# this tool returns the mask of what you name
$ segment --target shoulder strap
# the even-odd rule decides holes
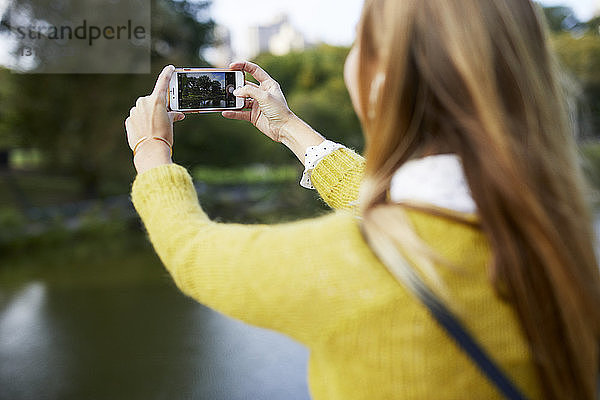
[[[443,327],[450,336],[463,351],[467,354],[482,373],[503,394],[506,399],[515,400],[526,400],[527,398],[493,360],[459,320],[431,290],[427,286],[419,276],[410,266],[405,259],[406,265],[406,269],[400,278],[408,289],[427,307],[430,313],[442,328]]]
[[[442,326],[458,345],[471,359],[479,368],[482,373],[488,378],[507,399],[516,400],[525,400],[526,396],[516,387],[511,380],[500,368],[467,330],[463,325],[433,293],[428,294],[418,291],[417,296],[421,301],[429,310],[434,319]]]

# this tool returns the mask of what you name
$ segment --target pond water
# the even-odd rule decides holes
[[[9,289],[0,285],[0,400],[91,399],[135,399],[286,400],[310,400],[306,383],[307,349],[283,335],[250,326],[212,311],[181,294],[168,277],[162,275],[160,280],[130,279],[108,283],[92,279],[76,279],[58,284],[48,279],[30,279]],[[103,274],[102,266],[93,268],[93,274]],[[596,218],[595,228],[600,230],[600,218]]]
[[[306,381],[307,349],[282,335],[249,326],[216,313],[183,296],[171,283],[120,286],[54,287],[38,281],[28,283],[9,293],[4,292],[0,298],[0,400],[38,399],[197,399],[227,400],[248,399],[309,399]]]

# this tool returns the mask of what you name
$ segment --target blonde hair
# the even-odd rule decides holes
[[[366,171],[360,197],[363,233],[375,252],[396,276],[402,276],[403,263],[397,258],[400,251],[413,255],[415,263],[435,286],[433,263],[442,261],[419,239],[411,228],[403,206],[389,203],[386,196],[394,170],[411,158],[421,156],[431,149],[459,154],[480,218],[480,227],[489,239],[493,257],[490,267],[490,279],[497,292],[513,305],[531,349],[545,397],[549,399],[595,399],[600,319],[600,282],[594,249],[590,210],[584,199],[584,185],[566,109],[566,103],[538,11],[530,0],[366,0],[358,34],[361,120],[366,138]]]

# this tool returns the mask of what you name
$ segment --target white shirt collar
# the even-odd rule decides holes
[[[460,212],[473,214],[477,212],[476,205],[471,195],[469,187],[465,177],[460,158],[455,154],[440,154],[407,161],[393,175],[390,188],[390,197],[392,201],[397,202],[408,200],[415,200],[431,204],[435,206]]]

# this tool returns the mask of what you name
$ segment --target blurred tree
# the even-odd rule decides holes
[[[11,119],[12,108],[5,107],[0,104],[0,169],[5,169],[8,165],[8,149],[15,146],[17,142],[17,138],[15,132],[8,124]],[[14,94],[14,89],[12,84],[11,75],[8,70],[0,69],[0,99],[10,99]]]
[[[261,54],[254,60],[279,82],[292,110],[327,137],[362,151],[363,141],[360,123],[354,111],[343,80],[343,67],[349,48],[321,45],[301,52],[294,52],[281,56]],[[282,146],[271,142],[249,124],[237,121],[225,121],[218,115],[190,116],[176,126],[176,159],[185,165],[199,164],[221,166],[242,165],[255,162],[274,164],[294,162],[294,156]],[[595,83],[600,77],[597,59],[600,55],[597,38],[598,19],[583,23],[577,20],[571,9],[562,7],[544,9],[554,30],[553,42],[566,65],[583,84],[587,107],[592,118],[591,130],[600,134],[600,92]]]
[[[576,77],[581,88],[578,101],[579,107],[579,113],[578,117],[583,139],[600,139],[600,37],[597,28],[590,28],[598,24],[598,18],[585,24],[589,28],[583,33],[574,34],[570,32],[555,33],[552,37],[552,43],[563,66]]]
[[[587,22],[586,25],[588,29],[588,33],[591,35],[596,36],[600,36],[600,16],[596,16]]]
[[[600,17],[596,17],[586,22],[580,21],[571,8],[562,6],[556,7],[542,7],[551,35],[551,42],[563,67],[575,78],[579,87],[575,88],[570,85],[578,107],[576,118],[583,138],[600,138],[600,75],[598,71],[600,71]]]
[[[577,77],[584,86],[600,84],[600,36],[589,33],[579,36],[574,36],[568,32],[564,32],[553,36],[552,41],[554,47],[563,65]]]
[[[0,68],[0,100],[5,99],[0,105],[0,150],[14,147],[17,143],[17,137],[16,133],[9,123],[14,117],[14,110],[10,107],[6,106],[9,99],[13,98],[15,94],[14,81],[12,78],[12,74],[8,70]]]
[[[158,72],[166,64],[197,66],[207,65],[200,55],[200,49],[211,43],[213,24],[206,14],[209,1],[152,0],[152,44],[151,49],[152,73],[145,75],[59,75],[13,74],[0,69],[0,149],[16,146],[36,148],[43,152],[47,170],[58,170],[77,177],[87,197],[96,196],[100,182],[106,178],[119,179],[124,191],[133,174],[130,152],[126,145],[123,122],[138,96],[149,93]],[[293,52],[283,56],[263,54],[255,59],[280,83],[292,110],[324,135],[361,151],[363,144],[360,123],[355,114],[343,80],[343,66],[349,48],[322,45],[300,52]],[[192,115],[175,125],[174,161],[186,166],[197,165],[232,166],[253,163],[279,164],[294,162],[293,153],[266,138],[248,123],[223,119],[220,115]],[[553,31],[553,43],[564,63],[582,82],[594,120],[594,131],[600,133],[600,54],[598,18],[584,23],[573,20],[574,14],[568,8],[555,7],[544,10]],[[52,0],[17,0],[29,5],[41,19]]]
[[[17,145],[28,148],[36,148],[43,152],[46,169],[70,174],[79,180],[84,197],[89,198],[98,196],[100,182],[105,179],[120,180],[125,185],[132,175],[131,154],[126,144],[124,122],[137,97],[147,94],[152,90],[155,78],[162,67],[169,63],[177,65],[207,65],[200,55],[201,49],[212,41],[213,22],[204,15],[211,1],[163,0],[151,0],[152,36],[151,49],[151,74],[12,74],[2,71],[0,89],[0,108],[3,117],[0,126],[0,146]],[[43,20],[53,3],[49,0],[18,0],[18,6],[29,10],[31,20]],[[7,86],[11,86],[17,94],[9,97],[2,88]]]

